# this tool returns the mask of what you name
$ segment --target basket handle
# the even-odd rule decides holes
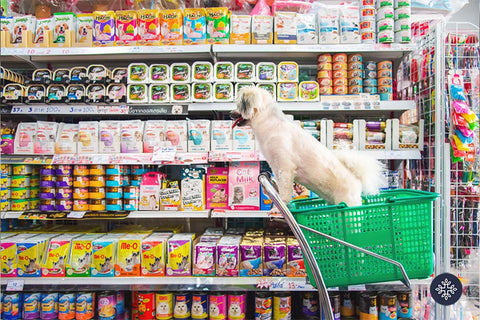
[[[439,195],[437,194],[433,194],[433,195],[429,197],[424,195],[422,196],[411,197],[405,198],[393,196],[389,197],[386,199],[386,203],[405,202],[409,202],[421,200],[428,200],[432,199],[433,200],[437,198],[438,198]]]

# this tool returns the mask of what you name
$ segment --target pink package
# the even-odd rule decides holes
[[[194,253],[193,274],[199,276],[215,276],[216,242],[200,242],[195,245]]]
[[[57,122],[51,122],[37,121],[37,130],[34,145],[34,154],[55,154],[55,140],[57,132]]]
[[[19,123],[16,131],[14,143],[14,154],[34,154],[34,142],[36,134],[37,128],[37,123],[32,122],[30,123]]]
[[[206,209],[228,209],[228,168],[218,167],[211,167],[207,169],[206,193],[207,197],[206,204]]]
[[[217,244],[217,259],[216,270],[217,276],[230,276],[235,277],[239,276],[239,262],[240,256],[239,247],[242,237],[240,236],[223,236]]]
[[[260,186],[258,181],[258,177],[260,170],[259,162],[232,162],[230,165],[228,179],[228,188],[229,208],[232,210],[260,210]]]

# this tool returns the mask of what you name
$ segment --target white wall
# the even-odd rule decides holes
[[[469,3],[466,5],[459,11],[452,16],[449,21],[460,22],[469,22],[475,24],[476,26],[480,26],[480,0],[469,0]],[[455,0],[450,0],[453,1],[457,1]]]

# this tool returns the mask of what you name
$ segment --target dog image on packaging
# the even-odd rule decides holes
[[[115,277],[140,276],[141,262],[141,246],[142,240],[147,236],[144,234],[129,234],[118,239],[118,246],[117,257],[115,265]]]
[[[184,29],[183,44],[189,45],[194,44],[206,44],[206,12],[204,8],[188,8],[184,10]]]
[[[187,211],[198,211],[205,210],[205,168],[183,168],[181,175],[181,204],[182,210]]]
[[[86,234],[79,237],[72,239],[70,247],[69,255],[67,260],[66,271],[66,277],[89,277],[91,272],[92,252],[93,246],[92,244],[94,240],[104,235],[102,234]]]
[[[79,121],[79,128],[77,148],[78,153],[98,153],[98,122],[94,121]]]
[[[168,236],[154,233],[149,236],[143,239],[141,243],[141,250],[142,254],[141,259],[141,276],[165,276],[166,251]]]
[[[99,121],[99,153],[120,153],[120,143],[121,125],[121,121]]]
[[[162,45],[183,45],[183,15],[182,10],[178,9],[172,9],[170,10],[162,10],[160,14],[161,36],[162,40],[161,41]]]
[[[57,131],[57,135],[55,145],[55,154],[71,154],[77,152],[78,134],[79,127],[78,124],[74,124],[60,123]]]
[[[208,167],[207,170],[206,193],[207,198],[206,203],[206,209],[228,209],[228,168],[220,167]]]
[[[176,152],[187,152],[187,146],[188,142],[187,135],[187,120],[175,120],[173,121],[167,121],[165,130],[166,140],[167,141],[166,146],[171,146],[176,147]]]
[[[167,271],[166,269],[167,276],[191,276],[191,261],[193,242],[196,234],[188,233],[178,233],[169,238],[167,242],[168,250],[168,254]]]
[[[189,137],[188,144],[188,152],[204,152],[210,150],[210,120],[191,120],[187,122],[188,126],[188,133]]]
[[[36,22],[36,27],[35,29],[33,43],[38,44],[38,43],[42,43],[44,42],[45,34],[51,30],[53,30],[54,25],[53,20],[52,18],[47,18],[43,19],[37,19]]]
[[[93,14],[78,14],[77,16],[76,37],[76,41],[79,43],[84,43],[88,41],[88,35],[89,31],[92,32],[92,38],[93,36],[93,27],[94,21]]]
[[[22,35],[23,31],[32,31],[32,33],[35,29],[36,23],[36,19],[30,15],[25,15],[23,16],[17,16],[13,18],[13,25],[12,30],[7,30],[12,33],[12,43],[22,43]],[[2,17],[2,23],[4,19]]]
[[[74,13],[66,12],[58,12],[53,15],[54,22],[53,39],[53,43],[64,43],[66,40],[66,33],[71,30],[75,30],[76,24],[76,17]]]
[[[110,46],[114,45],[115,41],[115,16],[114,11],[93,11],[94,21],[93,40],[94,46]]]
[[[232,132],[232,126],[233,122],[230,120],[212,120],[211,123],[211,151],[229,151],[233,149]]]
[[[260,210],[260,187],[257,179],[260,172],[259,162],[231,162],[229,170],[228,184],[229,188],[228,190],[229,206],[231,210]]]

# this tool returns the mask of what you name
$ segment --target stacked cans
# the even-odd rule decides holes
[[[411,0],[395,0],[395,9],[394,13],[395,19],[394,32],[395,42],[400,43],[410,43],[412,35],[411,28]]]
[[[123,209],[123,186],[129,186],[129,176],[126,172],[128,167],[121,165],[108,165],[106,168],[106,211],[118,211]]]
[[[363,58],[361,54],[349,54],[348,57],[348,94],[358,94],[363,93],[363,72],[364,74]]]
[[[58,165],[55,170],[56,174],[56,178],[55,182],[56,186],[56,197],[55,195],[56,203],[56,211],[69,211],[73,210],[73,165]]]
[[[333,81],[332,74],[333,76],[332,54],[320,54],[317,58],[317,64],[318,68],[317,77],[317,81],[319,84],[319,95],[331,95],[333,92]]]
[[[380,96],[380,100],[384,101],[388,101],[393,99],[393,62],[388,60],[382,61],[377,64],[378,88],[378,92]]]
[[[376,43],[376,17],[375,0],[362,0],[360,7],[360,31],[361,39],[362,43]]]
[[[395,23],[394,16],[394,5],[393,0],[377,0],[376,4],[377,12],[377,43],[393,43],[394,39],[394,27]]]
[[[106,210],[106,189],[105,191],[106,183],[106,176],[105,178],[106,171],[104,165],[91,165],[89,168],[89,196],[88,205],[89,211],[102,211]]]
[[[375,94],[379,93],[378,92],[377,67],[377,63],[373,61],[368,61],[364,63],[364,74],[363,89],[364,93]]]
[[[10,165],[2,164],[0,170],[0,211],[7,211],[11,209],[11,188],[10,190],[11,184],[11,178],[12,168]]]
[[[30,165],[13,165],[9,170],[6,166],[4,171],[2,168],[2,200],[8,200],[10,197],[10,205],[5,205],[10,207],[10,209],[14,211],[22,211],[30,209],[37,209],[39,204],[38,203],[39,171],[38,169]],[[31,191],[33,188],[33,197]]]
[[[89,171],[87,165],[75,165],[73,172],[73,211],[85,211],[89,210],[88,204],[89,192]]]
[[[332,65],[333,71],[332,75],[333,79],[333,95],[339,95],[348,94],[348,75],[347,68],[348,70],[347,59],[347,54],[343,53],[334,54],[332,59],[333,63]]]
[[[55,167],[52,165],[43,165],[40,169],[40,194],[39,192],[40,203],[39,207],[40,211],[54,211],[56,208],[56,176]]]

